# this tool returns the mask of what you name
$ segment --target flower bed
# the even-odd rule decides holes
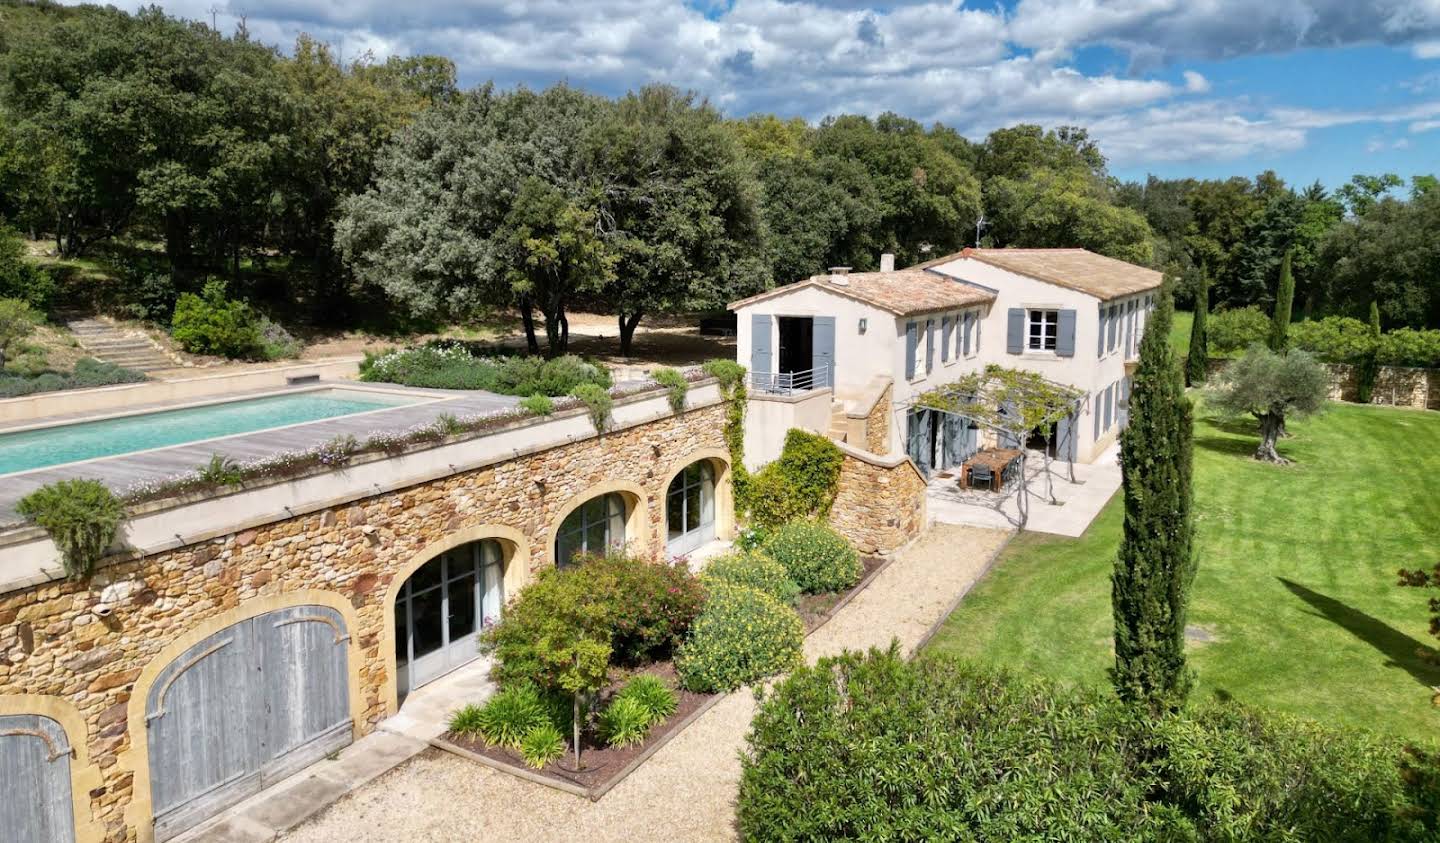
[[[569,732],[565,730],[566,753],[538,764],[516,745],[508,746],[487,740],[478,730],[450,731],[434,742],[436,747],[532,781],[597,800],[727,694],[729,690],[691,690],[695,677],[730,676],[736,665],[707,663],[704,671],[683,676],[670,657],[653,661],[612,668],[603,687],[594,695],[591,709],[601,715],[587,720],[580,737],[581,763],[576,767]],[[656,677],[674,695],[674,711],[652,723],[640,740],[617,746],[606,740],[605,714],[636,676]],[[548,613],[558,606],[569,606],[578,596],[606,590],[605,583],[624,584],[627,591],[634,591],[635,576],[598,575],[599,586],[576,579],[566,587],[555,584],[566,579],[564,574],[546,574],[540,594],[521,596],[531,604],[506,618],[519,624],[508,633],[514,641],[524,640],[528,628],[543,609]],[[889,561],[878,557],[860,558],[858,581],[845,591],[801,594],[791,607],[803,630],[802,639],[833,617],[878,575]],[[683,597],[663,613],[665,617],[689,616],[664,628],[676,641],[685,625],[685,642],[674,649],[693,644],[688,631],[703,623],[704,607],[694,614]],[[535,655],[522,645],[510,655],[511,666],[500,663],[495,671],[504,688],[516,681],[529,681],[526,661]],[[703,575],[700,580],[711,593],[751,588],[734,583],[746,576],[732,572],[725,583]],[[728,605],[722,616],[747,624],[754,619]],[[579,616],[594,617],[592,610],[580,609]],[[615,617],[626,618],[628,613],[616,610]],[[602,561],[614,569],[614,559]],[[754,604],[756,594],[747,597]],[[673,582],[664,589],[677,588]]]

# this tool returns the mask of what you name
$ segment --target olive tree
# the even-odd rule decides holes
[[[1283,435],[1286,419],[1311,415],[1321,410],[1328,398],[1328,376],[1324,367],[1309,352],[1294,350],[1281,355],[1258,343],[1228,366],[1221,375],[1218,386],[1210,394],[1210,403],[1226,415],[1235,416],[1251,415],[1258,420],[1261,441],[1254,455],[1257,460],[1283,464],[1290,462],[1279,455],[1275,443]]]

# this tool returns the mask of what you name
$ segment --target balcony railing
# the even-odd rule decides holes
[[[751,389],[756,392],[771,394],[794,394],[831,386],[829,367],[823,365],[807,370],[792,372],[770,373],[749,372],[749,380]]]

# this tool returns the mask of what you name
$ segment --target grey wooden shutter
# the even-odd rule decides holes
[[[942,316],[941,345],[941,357],[942,361],[946,361],[950,360],[953,325],[951,317],[948,315]]]
[[[1008,311],[1007,352],[1011,354],[1020,354],[1024,344],[1025,320],[1025,310],[1020,308],[1010,308]]]
[[[1076,458],[1077,446],[1078,418],[1073,414],[1060,419],[1057,423],[1056,440],[1056,452],[1058,458],[1074,462]]]
[[[915,367],[915,356],[918,340],[918,325],[913,321],[906,324],[905,359],[905,374],[907,379],[912,379],[916,376]]]
[[[834,316],[818,316],[813,318],[812,341],[812,365],[817,372],[815,388],[834,387],[834,364],[836,321]]]
[[[933,365],[935,345],[935,321],[932,319],[926,321],[926,354],[925,369],[927,374],[933,369]]]
[[[1072,308],[1058,311],[1058,324],[1056,354],[1063,357],[1073,357],[1075,346],[1076,312]]]
[[[1134,300],[1133,299],[1126,303],[1125,342],[1125,354],[1127,358],[1132,357],[1135,344],[1134,339],[1136,321],[1135,316],[1136,309]]]
[[[0,715],[0,781],[5,783],[5,796],[0,802],[0,838],[21,843],[72,843],[75,833],[70,764],[71,748],[63,728],[55,720],[39,715]]]
[[[1118,423],[1121,429],[1128,427],[1128,409],[1130,390],[1130,377],[1121,378],[1118,387],[1117,410]]]
[[[1114,386],[1113,384],[1104,390],[1103,409],[1104,415],[1103,428],[1106,432],[1111,429],[1113,418]]]
[[[1097,342],[1097,357],[1103,356],[1105,351],[1105,344],[1107,320],[1106,319],[1106,308],[1102,303],[1099,307]]]
[[[772,319],[770,315],[752,314],[750,367],[753,381],[760,386],[768,385],[771,379],[773,355],[771,331]]]

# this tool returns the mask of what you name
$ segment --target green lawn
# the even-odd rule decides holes
[[[1193,313],[1188,311],[1180,311],[1176,310],[1173,315],[1172,325],[1170,335],[1170,343],[1175,353],[1183,358],[1187,354],[1192,327]]]
[[[1440,686],[1440,670],[1418,659],[1416,651],[1435,641],[1427,635],[1427,591],[1397,588],[1395,572],[1400,567],[1434,567],[1440,553],[1440,413],[1334,404],[1323,416],[1290,426],[1295,435],[1280,447],[1296,464],[1279,468],[1250,460],[1256,440],[1251,424],[1199,418],[1196,425],[1197,573],[1189,620],[1215,636],[1213,643],[1190,644],[1190,658],[1198,677],[1195,697],[1231,697],[1319,719],[1415,737],[1440,735],[1440,709],[1430,705],[1431,686]],[[929,647],[1067,680],[1102,683],[1112,659],[1109,577],[1123,519],[1123,502],[1117,494],[1084,536],[1074,539],[1025,534],[1015,537],[992,573],[965,600]]]

